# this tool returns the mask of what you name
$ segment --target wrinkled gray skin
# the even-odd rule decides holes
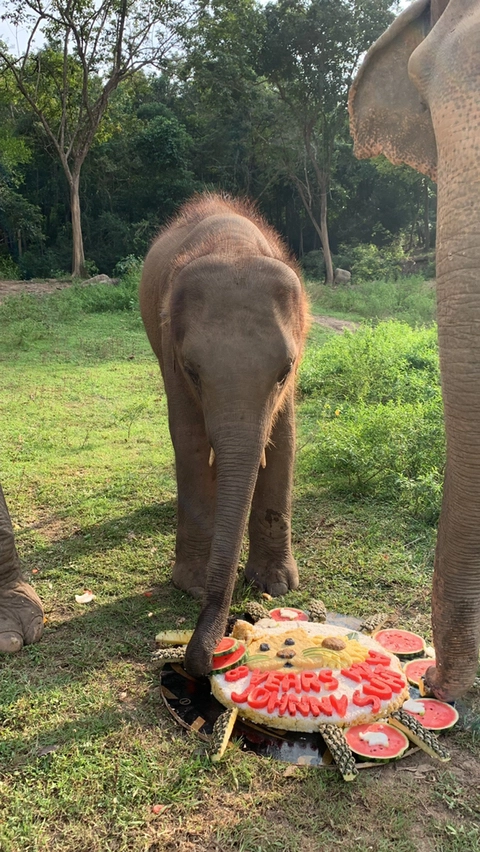
[[[350,93],[351,126],[357,157],[367,157],[383,153],[394,163],[404,162],[438,181],[437,268],[438,327],[447,445],[447,460],[443,501],[436,549],[432,599],[432,623],[437,665],[427,671],[427,681],[437,697],[449,700],[459,697],[472,685],[477,669],[480,638],[480,0],[419,0],[399,16],[368,53]]]
[[[146,258],[140,289],[141,312],[148,336],[161,368],[168,402],[169,426],[175,454],[178,497],[176,556],[172,580],[177,587],[202,600],[202,610],[186,655],[186,669],[197,677],[210,672],[213,649],[224,634],[248,513],[249,554],[245,572],[247,579],[273,595],[281,595],[298,586],[298,573],[291,549],[290,519],[294,447],[294,380],[305,334],[306,308],[302,286],[275,234],[219,197],[206,196],[188,204],[176,221],[158,236]]]
[[[41,637],[44,625],[42,604],[34,590],[23,579],[20,561],[16,550],[14,536],[10,518],[3,492],[0,486],[0,653],[13,653],[19,651],[26,644],[37,642]]]

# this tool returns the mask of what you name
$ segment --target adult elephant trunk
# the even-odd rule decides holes
[[[188,672],[197,677],[205,676],[210,672],[213,650],[225,633],[226,623],[236,578],[241,545],[267,436],[257,425],[240,433],[238,429],[231,435],[231,427],[210,432],[217,470],[216,504],[214,530],[207,572],[206,591],[202,609],[195,631],[187,649],[185,665]]]
[[[437,667],[427,672],[427,681],[439,698],[454,700],[471,686],[477,670],[480,638],[480,271],[480,210],[477,163],[467,159],[457,116],[458,147],[448,153],[439,148],[439,212],[437,242],[437,282],[438,326],[447,446],[447,461],[442,509],[436,550],[432,602],[432,622]]]

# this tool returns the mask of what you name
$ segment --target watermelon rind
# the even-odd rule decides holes
[[[220,642],[215,649],[213,653],[213,657],[221,657],[229,654],[234,652],[238,647],[240,643],[239,640],[235,639],[232,637],[224,637]]]
[[[218,657],[213,657],[212,662],[212,674],[217,674],[224,673],[230,669],[242,664],[246,658],[247,654],[246,647],[242,644],[240,644],[236,650],[229,654]]]
[[[386,763],[392,760],[399,759],[409,747],[409,741],[405,734],[395,728],[387,723],[379,722],[380,723],[363,724],[350,727],[344,731],[347,742],[350,748],[361,760],[374,761],[380,763]],[[360,740],[358,734],[365,731],[381,732],[386,734],[390,740],[389,746],[371,746],[365,741]]]
[[[459,713],[452,705],[434,698],[425,698],[421,697],[418,702],[424,704],[426,711],[425,715],[421,715],[405,710],[409,715],[418,720],[425,729],[433,731],[439,731],[446,730],[453,727],[457,722],[459,718]],[[442,717],[443,721],[438,721],[432,718],[428,711],[431,710],[431,715],[435,714]]]
[[[403,629],[387,628],[375,632],[371,636],[386,650],[400,657],[406,657],[411,658],[420,656],[425,654],[426,645],[424,639],[419,635]],[[416,646],[412,648],[412,643]]]
[[[435,666],[435,659],[422,657],[411,660],[404,665],[404,672],[409,683],[418,687],[421,679],[424,675],[426,670],[431,666]],[[414,673],[415,667],[420,665],[425,668],[418,675]]]

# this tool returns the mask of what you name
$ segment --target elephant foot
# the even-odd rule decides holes
[[[0,653],[14,653],[20,651],[24,645],[38,642],[42,636],[44,625],[44,616],[42,604],[38,596],[31,586],[23,581],[18,581],[0,588]]]
[[[290,590],[298,588],[299,582],[298,569],[292,556],[290,559],[282,564],[276,560],[269,558],[265,558],[261,560],[254,560],[249,558],[245,570],[245,576],[248,582],[252,583],[260,589],[275,597],[283,596]]]
[[[176,562],[173,569],[172,580],[175,587],[186,592],[192,597],[198,600],[202,600],[204,595],[205,587],[206,566],[201,568],[193,566],[189,564]]]

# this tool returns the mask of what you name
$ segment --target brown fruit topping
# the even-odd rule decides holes
[[[292,650],[288,649],[282,649],[277,652],[276,656],[282,659],[292,659],[296,654],[296,652]]]
[[[322,647],[328,649],[336,651],[341,651],[345,649],[346,645],[345,641],[338,637],[326,637],[322,643]]]

